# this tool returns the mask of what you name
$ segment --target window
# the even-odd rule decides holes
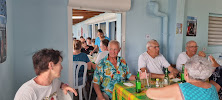
[[[222,45],[222,15],[220,14],[212,14],[210,13],[209,17],[208,32],[208,45]]]

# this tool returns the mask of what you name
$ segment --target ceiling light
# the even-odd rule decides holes
[[[83,19],[85,17],[83,16],[72,16],[72,19]]]

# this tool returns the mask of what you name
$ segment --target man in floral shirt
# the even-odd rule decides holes
[[[129,69],[125,61],[122,57],[119,57],[117,56],[120,50],[121,49],[118,41],[113,40],[109,43],[108,48],[109,54],[104,58],[101,60],[100,61],[94,73],[93,84],[94,82],[94,88],[97,94],[97,99],[100,100],[108,100],[112,98],[112,92],[115,84],[124,80],[135,80],[135,75],[132,75],[129,71]],[[142,73],[141,76],[141,78],[145,78],[146,73]]]

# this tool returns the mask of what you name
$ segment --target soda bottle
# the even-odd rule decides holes
[[[137,73],[136,82],[136,92],[139,93],[141,92],[141,83],[140,79],[139,72]]]
[[[184,71],[185,65],[183,63],[182,67],[181,78],[181,82],[184,83],[186,82],[184,76]]]
[[[169,85],[170,81],[169,80],[168,72],[168,68],[165,69],[165,74],[163,84],[165,86]]]

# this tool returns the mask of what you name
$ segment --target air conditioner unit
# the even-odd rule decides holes
[[[97,11],[111,12],[115,13],[120,12],[124,12],[129,10],[131,6],[131,0],[69,0],[69,6],[73,8],[74,9],[92,10]]]

